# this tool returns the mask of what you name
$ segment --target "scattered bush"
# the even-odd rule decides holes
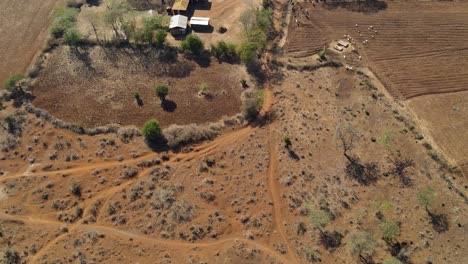
[[[211,51],[216,58],[220,60],[231,62],[233,62],[238,61],[239,57],[239,53],[238,55],[236,44],[230,43],[223,41],[219,41],[219,42],[211,46]]]
[[[192,34],[190,34],[181,42],[180,47],[182,51],[190,53],[194,55],[198,55],[202,53],[204,50],[204,44],[200,38],[196,35]]]
[[[128,179],[136,177],[138,173],[138,169],[134,166],[126,166],[123,171],[120,173],[120,177],[126,179]]]
[[[387,219],[382,222],[381,222],[379,226],[382,233],[382,238],[386,241],[390,243],[396,239],[400,234],[400,227],[398,222],[391,220]]]
[[[177,148],[183,145],[192,143],[196,143],[204,140],[208,140],[213,138],[218,135],[223,127],[224,126],[220,124],[215,123],[211,124],[203,125],[191,124],[182,126],[178,125],[172,125],[165,129],[163,133],[168,145],[172,148]]]
[[[81,188],[79,184],[75,181],[74,180],[71,182],[70,189],[71,193],[76,196],[81,196]]]
[[[286,135],[283,139],[283,144],[286,149],[289,149],[292,145],[292,143],[289,137],[287,136]]]
[[[134,138],[134,137],[141,136],[141,134],[139,130],[134,126],[128,126],[126,127],[122,127],[117,130],[117,135],[120,139],[122,142],[126,143],[130,142],[128,141]]]
[[[350,238],[348,243],[349,249],[352,254],[357,256],[365,263],[370,263],[371,258],[374,253],[376,245],[377,244],[372,234],[368,232],[364,231],[360,231],[354,233],[350,235]]]
[[[142,135],[149,141],[154,141],[160,139],[162,134],[161,135],[161,130],[159,122],[155,119],[152,119],[145,122],[142,132]]]
[[[17,136],[21,134],[23,129],[23,124],[25,120],[25,114],[22,112],[17,112],[15,113],[10,115],[4,118],[4,120],[7,125],[7,131],[11,134]]]
[[[50,30],[51,33],[54,37],[59,38],[63,36],[68,30],[70,30],[75,27],[76,20],[78,15],[78,10],[79,9],[67,7],[69,8],[63,8],[59,9],[55,12],[54,16]]]
[[[170,210],[170,214],[174,221],[179,222],[177,223],[182,223],[191,221],[195,213],[196,207],[193,205],[185,201],[181,201],[183,202],[176,202],[171,206]]]
[[[19,253],[14,249],[8,246],[4,249],[3,254],[3,263],[8,264],[17,264],[21,263],[21,259]]]
[[[331,250],[333,250],[337,248],[341,245],[341,241],[343,237],[343,235],[337,231],[329,232],[331,231],[325,231],[320,233],[320,240],[323,245],[324,245],[326,249]]]
[[[161,102],[164,102],[169,93],[169,87],[165,85],[159,85],[155,86],[155,92],[156,96],[160,98]]]
[[[26,77],[22,74],[16,74],[11,76],[4,82],[4,88],[9,91],[11,91],[18,83],[20,81]]]

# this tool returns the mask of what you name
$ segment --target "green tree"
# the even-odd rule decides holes
[[[168,33],[164,30],[161,29],[157,31],[156,34],[155,39],[156,37],[156,43],[155,43],[157,47],[163,47],[165,43],[167,34]]]
[[[55,37],[58,38],[62,37],[67,31],[68,30],[74,27],[76,23],[76,19],[78,15],[78,9],[74,8],[61,8],[56,11],[53,18],[50,29],[51,34]]]
[[[348,243],[349,249],[352,254],[358,256],[364,263],[368,263],[368,259],[372,256],[375,250],[376,244],[376,243],[375,239],[371,233],[364,231],[359,231],[350,235],[350,239]]]
[[[418,201],[421,206],[424,206],[425,210],[429,213],[428,207],[430,207],[433,203],[435,198],[435,194],[434,190],[430,187],[428,187],[418,192],[417,197]]]
[[[328,49],[326,47],[321,51],[320,51],[318,55],[320,60],[326,60],[326,56]]]
[[[124,15],[129,12],[129,7],[127,1],[125,0],[112,0],[108,6],[107,4],[107,9],[103,16],[103,19],[105,23],[111,27],[114,32],[116,38],[118,39],[120,35],[119,31],[120,27],[124,21]]]
[[[75,28],[71,28],[66,31],[63,37],[64,41],[69,45],[75,47],[75,50],[81,40],[81,36],[80,32],[76,29]]]
[[[229,43],[224,41],[220,41],[215,44],[211,46],[211,50],[214,56],[219,59],[222,60],[230,61],[234,61],[238,60],[239,56],[236,45],[232,43]]]
[[[283,143],[285,148],[289,149],[292,145],[292,143],[289,137],[287,136],[286,135],[283,139]]]
[[[389,243],[390,243],[396,239],[400,234],[400,229],[399,224],[397,221],[389,220],[391,219],[387,219],[385,220],[379,224],[380,230],[381,230],[383,239]]]
[[[147,121],[146,121],[142,130],[142,133],[146,140],[147,139],[149,141],[153,141],[157,140],[161,138],[162,134],[159,122],[155,119],[151,119]]]
[[[9,91],[10,91],[16,86],[18,82],[25,78],[26,77],[22,74],[17,74],[10,76],[4,83],[4,88]]]
[[[144,41],[148,43],[153,44],[154,42],[154,35],[155,31],[156,31],[163,28],[162,24],[163,22],[162,16],[150,16],[148,17],[144,17],[143,22],[142,33]]]
[[[169,89],[168,86],[164,85],[157,85],[155,88],[156,97],[157,95],[160,99],[162,104],[164,102],[166,98],[169,93]]]
[[[318,210],[310,213],[310,218],[312,225],[318,229],[319,229],[320,232],[323,233],[322,228],[323,228],[329,223],[330,219],[330,217],[328,213],[322,210]]]
[[[182,41],[180,47],[182,51],[192,53],[190,54],[199,55],[204,49],[204,44],[202,40],[197,36],[193,34],[190,34]]]

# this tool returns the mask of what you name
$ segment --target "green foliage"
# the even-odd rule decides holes
[[[129,7],[127,1],[125,0],[112,0],[108,6],[107,4],[107,9],[103,16],[103,18],[104,22],[112,28],[117,38],[119,35],[119,25],[124,23],[124,15],[129,11]]]
[[[272,24],[271,19],[272,11],[269,9],[263,9],[259,10],[251,9],[242,14],[240,20],[243,25],[244,29],[245,37],[245,41],[240,45],[239,50],[239,54],[242,61],[244,63],[247,65],[251,64],[257,61],[257,56],[266,46],[268,37],[272,31]]]
[[[16,74],[11,76],[4,82],[4,88],[9,91],[16,86],[16,84],[20,81],[26,77],[22,74]]]
[[[389,220],[391,219],[387,219],[382,222],[381,222],[379,226],[382,233],[382,236],[384,240],[388,241],[392,241],[396,239],[400,234],[400,229],[399,224],[397,221]]]
[[[159,122],[155,119],[151,119],[151,120],[146,121],[142,130],[142,135],[149,141],[154,141],[160,139],[162,135],[160,126]]]
[[[257,89],[256,89],[252,92],[250,92],[246,93],[244,99],[243,97],[242,112],[243,114],[246,119],[250,120],[254,120],[257,116],[258,115],[263,104],[264,97],[264,93],[263,90]]]
[[[75,27],[76,19],[78,15],[78,9],[74,8],[61,8],[56,11],[53,18],[50,30],[51,33],[54,37],[59,38],[63,36],[67,31]]]
[[[310,216],[311,222],[314,227],[321,228],[325,227],[329,222],[330,221],[330,217],[328,213],[322,210],[318,210],[316,211],[312,211],[310,214]]]
[[[163,28],[162,24],[163,20],[161,16],[150,16],[148,17],[144,17],[143,21],[142,32],[143,40],[148,43],[153,44],[154,40],[154,35],[155,31],[156,31]]]
[[[201,39],[197,36],[193,34],[190,34],[181,42],[180,49],[185,52],[188,52],[195,55],[199,55],[204,49],[204,44]]]
[[[283,139],[283,143],[285,148],[289,149],[292,145],[292,143],[289,137],[288,136],[284,136]]]
[[[350,239],[348,243],[349,249],[352,254],[357,256],[368,257],[373,255],[377,243],[376,243],[375,239],[371,233],[363,231],[359,231],[350,235]]]
[[[71,28],[66,31],[63,37],[64,41],[71,46],[76,46],[81,40],[81,36],[80,32],[76,29],[75,28]]]
[[[325,47],[324,49],[320,51],[318,55],[321,61],[322,60],[326,60],[326,56],[328,49]]]
[[[239,56],[236,45],[232,43],[230,43],[223,41],[219,41],[219,42],[211,46],[211,50],[214,56],[221,60],[231,61],[235,61],[238,60]]]
[[[398,259],[394,257],[388,257],[390,258],[386,258],[382,263],[383,264],[403,264],[403,262],[402,262]]]
[[[169,94],[169,90],[168,86],[164,85],[158,85],[156,86],[155,87],[155,92],[156,96],[157,96],[162,100],[160,101],[164,101],[168,94]]]
[[[419,192],[418,191],[417,198],[420,205],[425,207],[426,209],[432,205],[435,199],[435,194],[434,190],[431,187],[427,187]]]
[[[203,93],[204,92],[208,89],[208,84],[204,82],[200,84],[199,87],[199,92]]]
[[[163,47],[165,43],[166,39],[167,33],[165,30],[159,29],[157,32],[156,30],[155,41],[156,39],[155,43],[157,47]]]
[[[393,132],[391,130],[387,130],[387,128],[383,133],[382,137],[379,138],[379,142],[383,144],[387,149],[390,149],[393,141]]]

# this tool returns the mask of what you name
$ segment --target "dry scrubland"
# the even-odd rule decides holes
[[[265,84],[264,114],[256,122],[225,133],[210,141],[184,147],[176,151],[155,151],[130,128],[103,135],[81,135],[55,127],[50,123],[8,103],[0,113],[2,118],[14,114],[8,121],[8,129],[0,129],[0,140],[4,149],[0,153],[0,244],[4,258],[32,263],[370,263],[382,263],[392,255],[407,263],[464,263],[468,257],[466,252],[468,231],[466,176],[444,160],[443,151],[455,156],[463,155],[464,149],[447,150],[441,134],[414,116],[411,109],[430,109],[418,96],[402,103],[394,100],[382,84],[365,66],[372,61],[365,51],[357,50],[366,58],[361,62],[353,52],[346,59],[331,52],[326,55],[328,61],[320,62],[293,51],[282,55],[267,53],[264,61],[270,78]],[[175,88],[168,98],[178,104],[172,115],[184,120],[176,111],[187,111],[186,90],[192,103],[215,104],[224,111],[239,104],[226,99],[221,91],[216,91],[213,100],[197,98],[197,91],[192,90],[199,77],[208,78],[208,87],[222,87],[232,97],[239,98],[239,78],[246,76],[240,65],[223,64],[213,61],[206,68],[184,59],[168,64],[155,63],[151,54],[131,49],[109,49],[113,56],[106,56],[99,47],[81,49],[81,60],[71,59],[77,55],[62,45],[47,54],[44,67],[34,85],[34,103],[41,103],[73,118],[86,111],[98,124],[121,110],[123,120],[131,121],[133,111],[160,111],[152,92],[153,82],[162,78]],[[448,93],[443,100],[453,101],[455,107],[439,106],[463,116],[464,102]],[[140,90],[144,107],[137,106],[128,87]],[[181,70],[182,78],[168,77],[174,68]],[[71,117],[72,111],[61,107],[75,107],[86,104]],[[221,109],[204,116],[218,120]],[[297,29],[290,29],[289,44],[296,36]],[[466,124],[453,122],[453,126],[465,131]],[[190,118],[198,118],[198,109],[191,109]],[[344,63],[355,66],[353,71],[345,70]],[[440,126],[448,131],[450,123],[442,122]],[[311,47],[304,47],[308,54],[316,53]],[[436,131],[433,141],[426,133]],[[431,115],[434,125],[441,119]],[[91,114],[90,108],[102,107]],[[349,16],[359,15],[348,11]]]

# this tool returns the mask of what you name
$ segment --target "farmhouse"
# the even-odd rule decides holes
[[[186,33],[188,18],[187,16],[179,15],[175,15],[171,17],[169,28],[172,35],[176,36],[178,35],[182,35]]]

